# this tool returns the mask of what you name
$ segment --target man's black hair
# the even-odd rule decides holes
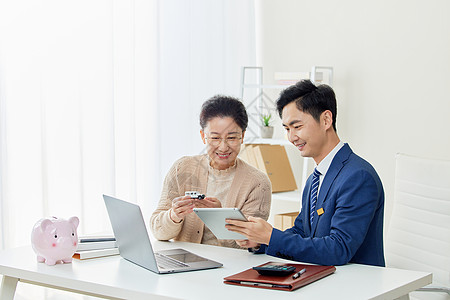
[[[282,115],[282,111],[285,106],[294,101],[298,109],[303,112],[312,115],[316,121],[320,121],[320,115],[327,110],[331,111],[332,115],[332,126],[336,132],[337,101],[333,89],[327,85],[323,84],[316,87],[310,80],[302,80],[282,91],[280,96],[276,103],[278,113],[281,119]]]

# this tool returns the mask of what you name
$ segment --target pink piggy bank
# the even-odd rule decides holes
[[[31,236],[31,240],[33,249],[37,255],[37,262],[44,262],[48,265],[54,265],[58,262],[62,261],[62,263],[72,263],[72,256],[77,249],[78,241],[77,228],[79,224],[79,219],[75,216],[67,220],[54,217],[40,220],[34,225]]]

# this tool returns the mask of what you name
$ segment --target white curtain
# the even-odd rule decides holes
[[[254,4],[252,0],[195,0],[190,1],[182,0],[97,0],[93,1],[29,0],[8,1],[0,0],[0,241],[0,249],[30,244],[31,227],[39,219],[46,216],[69,217],[76,214],[80,219],[79,235],[111,230],[101,194],[108,194],[140,204],[147,220],[158,201],[162,182],[166,172],[177,158],[202,152],[203,146],[200,140],[198,118],[201,104],[208,98],[216,94],[239,95],[240,71],[242,66],[255,64],[255,32]]]
[[[76,214],[80,219],[79,235],[111,230],[102,199],[102,193],[114,195],[139,204],[148,212],[153,190],[159,185],[159,178],[152,168],[158,157],[158,148],[154,144],[158,130],[156,105],[157,101],[157,7],[155,1],[109,1],[47,1],[24,0],[0,2],[0,163],[1,247],[6,248],[29,244],[31,228],[38,219],[45,216],[69,217]]]

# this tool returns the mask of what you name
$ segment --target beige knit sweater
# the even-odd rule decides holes
[[[173,199],[180,196],[184,196],[185,191],[197,191],[201,193],[206,193],[208,180],[208,172],[209,160],[206,154],[194,156],[183,157],[175,162],[166,176],[160,200],[157,208],[153,213],[150,219],[150,227],[155,238],[162,240],[174,239],[180,241],[184,241],[197,243],[201,243],[203,234],[204,226],[203,222],[199,219],[195,213],[188,214],[181,223],[175,223],[170,218],[170,210]],[[271,195],[271,184],[267,175],[246,163],[238,158],[236,162],[236,170],[232,184],[223,207],[233,207],[240,208],[245,215],[250,216],[256,216],[267,220],[270,211]],[[230,247],[238,247],[234,241],[219,240],[219,245]]]

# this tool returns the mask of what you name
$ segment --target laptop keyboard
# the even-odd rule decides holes
[[[181,267],[187,267],[190,266],[177,260],[171,258],[165,255],[159,253],[155,253],[156,258],[158,266],[159,267],[165,269],[171,269]]]

